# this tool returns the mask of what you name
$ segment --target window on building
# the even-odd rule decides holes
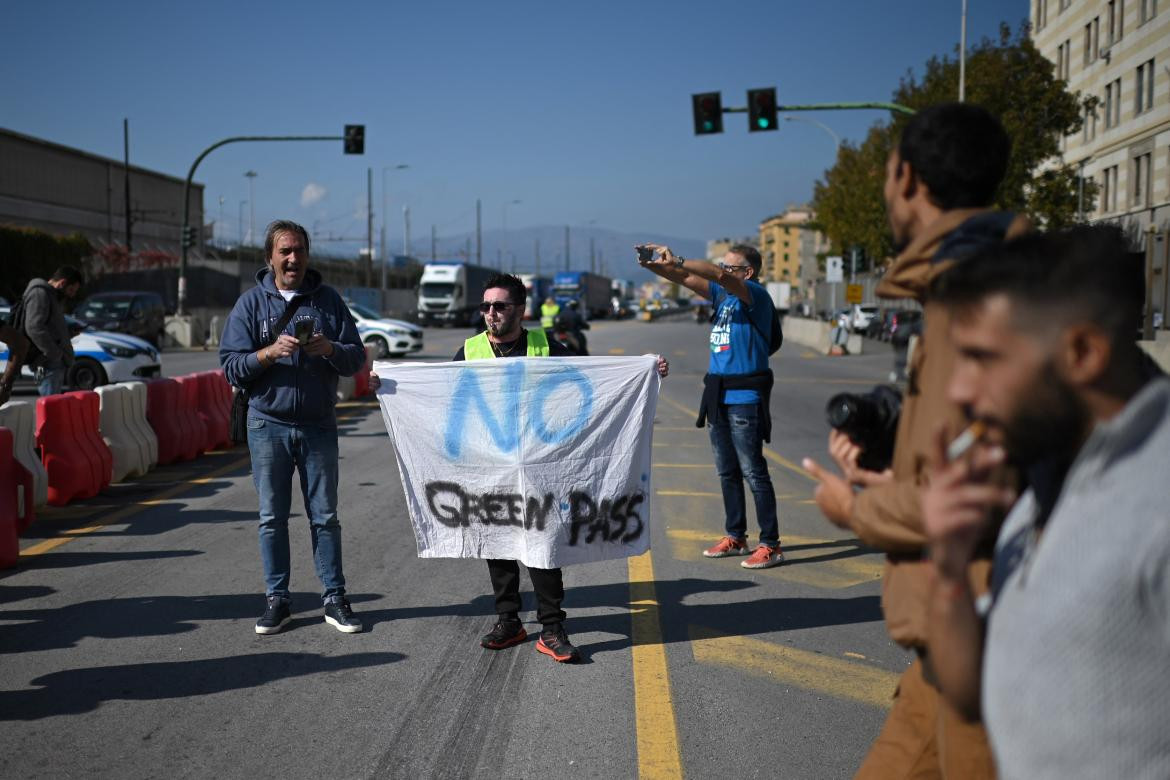
[[[1071,52],[1071,41],[1067,40],[1058,47],[1056,58],[1056,77],[1066,81],[1070,78]]]
[[[1120,122],[1121,92],[1121,79],[1119,78],[1106,85],[1105,96],[1105,125],[1106,129],[1116,127]]]
[[[1111,46],[1115,43],[1121,40],[1123,33],[1123,19],[1124,15],[1123,4],[1124,0],[1108,0],[1106,5],[1107,27],[1108,36],[1107,45]]]
[[[1107,167],[1102,173],[1101,192],[1102,196],[1101,198],[1100,209],[1103,214],[1112,212],[1117,210],[1118,165]]]
[[[1144,24],[1155,16],[1157,12],[1157,0],[1139,0],[1140,10],[1140,22]]]
[[[1150,109],[1153,105],[1154,83],[1154,60],[1152,59],[1139,66],[1136,70],[1135,115],[1140,114]]]
[[[1036,31],[1042,30],[1047,24],[1047,18],[1048,0],[1037,0],[1036,9],[1036,18],[1035,27]]]
[[[1132,173],[1133,185],[1131,190],[1132,198],[1132,206],[1136,208],[1149,205],[1151,201],[1152,179],[1152,154],[1148,152],[1134,157],[1132,163]]]
[[[1088,65],[1096,61],[1098,57],[1099,33],[1099,17],[1094,17],[1091,21],[1084,26],[1084,37],[1083,46],[1084,50],[1083,59],[1083,64]]]
[[[1093,141],[1095,139],[1097,128],[1097,113],[1096,109],[1085,108],[1083,127],[1083,142],[1086,143]]]

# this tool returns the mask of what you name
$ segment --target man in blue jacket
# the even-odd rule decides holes
[[[357,633],[363,629],[345,597],[340,526],[337,518],[338,444],[334,409],[338,376],[351,376],[363,366],[366,356],[355,322],[338,292],[323,283],[320,272],[309,268],[309,237],[302,225],[278,219],[267,227],[265,242],[266,267],[256,273],[257,286],[240,296],[229,317],[221,340],[220,359],[228,381],[249,392],[248,437],[254,483],[259,497],[259,539],[266,586],[267,608],[255,627],[256,634],[277,634],[290,619],[289,601],[290,559],[288,531],[293,471],[299,469],[317,572],[324,589],[325,621],[345,633]],[[273,332],[282,319],[288,321],[278,334]],[[291,317],[284,317],[287,307],[295,307]]]

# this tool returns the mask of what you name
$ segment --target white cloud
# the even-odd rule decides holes
[[[307,208],[323,200],[327,194],[326,187],[310,181],[303,189],[300,200],[301,206]]]

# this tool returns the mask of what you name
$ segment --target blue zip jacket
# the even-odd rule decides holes
[[[257,285],[239,298],[228,318],[221,340],[219,356],[226,377],[231,384],[248,389],[250,415],[287,424],[336,425],[334,412],[338,376],[351,376],[363,367],[366,355],[356,324],[344,301],[334,289],[324,284],[318,271],[308,268],[301,288],[295,295],[303,301],[284,331],[293,336],[297,321],[313,319],[315,329],[333,342],[334,352],[329,358],[308,356],[302,350],[264,369],[254,352],[273,343],[278,334],[270,333],[288,305],[275,286],[271,271],[265,267],[256,273]]]

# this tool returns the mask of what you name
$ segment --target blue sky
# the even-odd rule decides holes
[[[401,244],[402,204],[410,203],[414,238],[428,242],[432,223],[443,237],[474,230],[474,199],[482,198],[484,229],[500,229],[506,212],[508,226],[585,225],[698,239],[755,233],[758,220],[811,197],[813,183],[833,161],[834,143],[824,130],[802,121],[781,122],[779,132],[747,134],[745,115],[727,115],[722,136],[693,136],[690,93],[721,89],[724,105],[744,105],[746,88],[775,85],[780,103],[888,100],[900,77],[936,54],[951,54],[959,39],[961,0],[794,2],[477,2],[378,3],[242,2],[82,2],[11,0],[5,4],[6,45],[0,48],[0,126],[117,159],[122,157],[122,119],[130,118],[131,163],[182,177],[202,148],[232,135],[339,134],[345,123],[366,124],[366,155],[343,156],[340,141],[232,145],[213,152],[198,169],[208,219],[223,217],[226,236],[237,236],[240,201],[252,199],[258,230],[273,217],[295,218],[320,235],[365,235],[366,167],[374,168],[376,228],[381,224],[382,167],[407,163],[411,168],[387,173],[391,242]],[[969,0],[969,41],[993,34],[1001,20],[1016,26],[1028,15],[1027,0]],[[854,141],[881,115],[875,112],[805,113]],[[243,172],[256,170],[253,199]]]

